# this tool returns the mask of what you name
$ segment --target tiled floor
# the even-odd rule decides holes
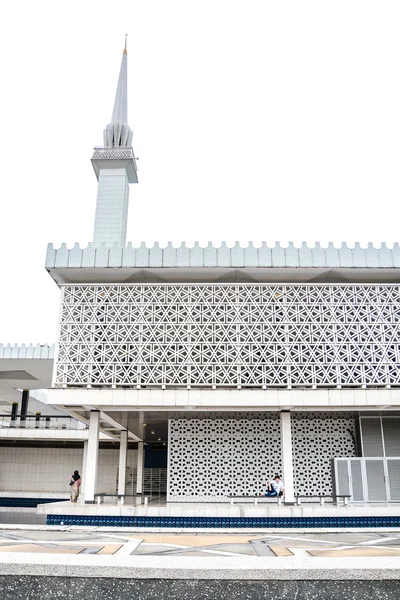
[[[109,533],[100,532],[93,529],[82,530],[56,531],[44,528],[40,531],[26,529],[22,530],[0,529],[0,553],[7,552],[65,554],[120,555],[180,556],[205,557],[232,556],[307,557],[311,560],[315,557],[347,557],[400,556],[400,532],[370,532],[318,533],[234,534],[206,533],[202,534],[168,533],[137,533],[133,536],[125,531]]]

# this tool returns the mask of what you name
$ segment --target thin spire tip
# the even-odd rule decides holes
[[[127,55],[127,41],[128,35],[126,32],[125,37],[125,45],[123,53]]]

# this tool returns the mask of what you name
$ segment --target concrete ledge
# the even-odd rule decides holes
[[[54,406],[62,405],[72,410],[83,405],[93,405],[104,411],[111,410],[137,410],[168,410],[181,411],[193,406],[193,410],[254,411],[276,411],[288,406],[293,410],[315,409],[332,411],[339,410],[377,410],[381,407],[396,409],[400,408],[400,389],[371,388],[363,389],[348,388],[336,389],[330,388],[298,389],[271,388],[267,390],[244,388],[240,390],[229,388],[222,388],[214,390],[205,388],[188,390],[181,388],[162,389],[98,388],[88,389],[83,386],[66,388],[52,388],[48,390],[48,402]]]
[[[294,581],[376,581],[380,580],[393,581],[400,581],[400,557],[326,558],[302,558],[298,557],[276,558],[252,557],[180,557],[119,556],[63,555],[16,553],[1,553],[0,576],[10,575],[17,576],[63,577],[128,579],[207,580]]]

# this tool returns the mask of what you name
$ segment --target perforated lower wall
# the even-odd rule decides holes
[[[215,499],[226,499],[230,495],[260,495],[266,488],[266,483],[273,473],[281,470],[280,420],[278,414],[274,414],[263,420],[215,419],[169,420],[169,487],[168,500],[173,501],[205,501]]]
[[[293,413],[291,421],[292,427],[294,481],[295,493],[302,495],[324,495],[332,493],[332,484],[331,461],[332,457],[351,457],[356,456],[355,429],[355,418],[345,413],[340,414],[324,413]]]
[[[270,413],[266,419],[188,419],[170,420],[169,425],[168,465],[169,472],[168,501],[198,501],[227,500],[229,495],[258,495],[265,492],[267,481],[277,472],[281,471],[280,417],[278,413]],[[307,495],[332,494],[331,458],[356,456],[354,417],[348,414],[318,413],[294,413],[292,417],[293,454],[295,493]]]

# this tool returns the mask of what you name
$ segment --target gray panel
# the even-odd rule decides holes
[[[352,501],[364,501],[364,496],[362,480],[362,476],[361,461],[359,460],[351,460],[350,464],[352,483]]]
[[[348,473],[348,460],[337,460],[337,494],[350,494],[350,485]]]
[[[387,499],[384,470],[384,461],[383,460],[366,460],[367,490],[368,488],[368,499],[370,502],[379,501],[386,501]]]
[[[379,457],[383,456],[383,451],[381,427],[381,423],[380,418],[360,418],[361,424],[363,443],[363,453],[365,457]]]
[[[400,460],[392,459],[387,461],[387,466],[389,478],[390,500],[393,501],[400,501]]]
[[[382,423],[384,438],[385,452],[385,456],[390,457],[400,457],[400,419],[391,417],[391,418],[386,417],[382,419]]]

